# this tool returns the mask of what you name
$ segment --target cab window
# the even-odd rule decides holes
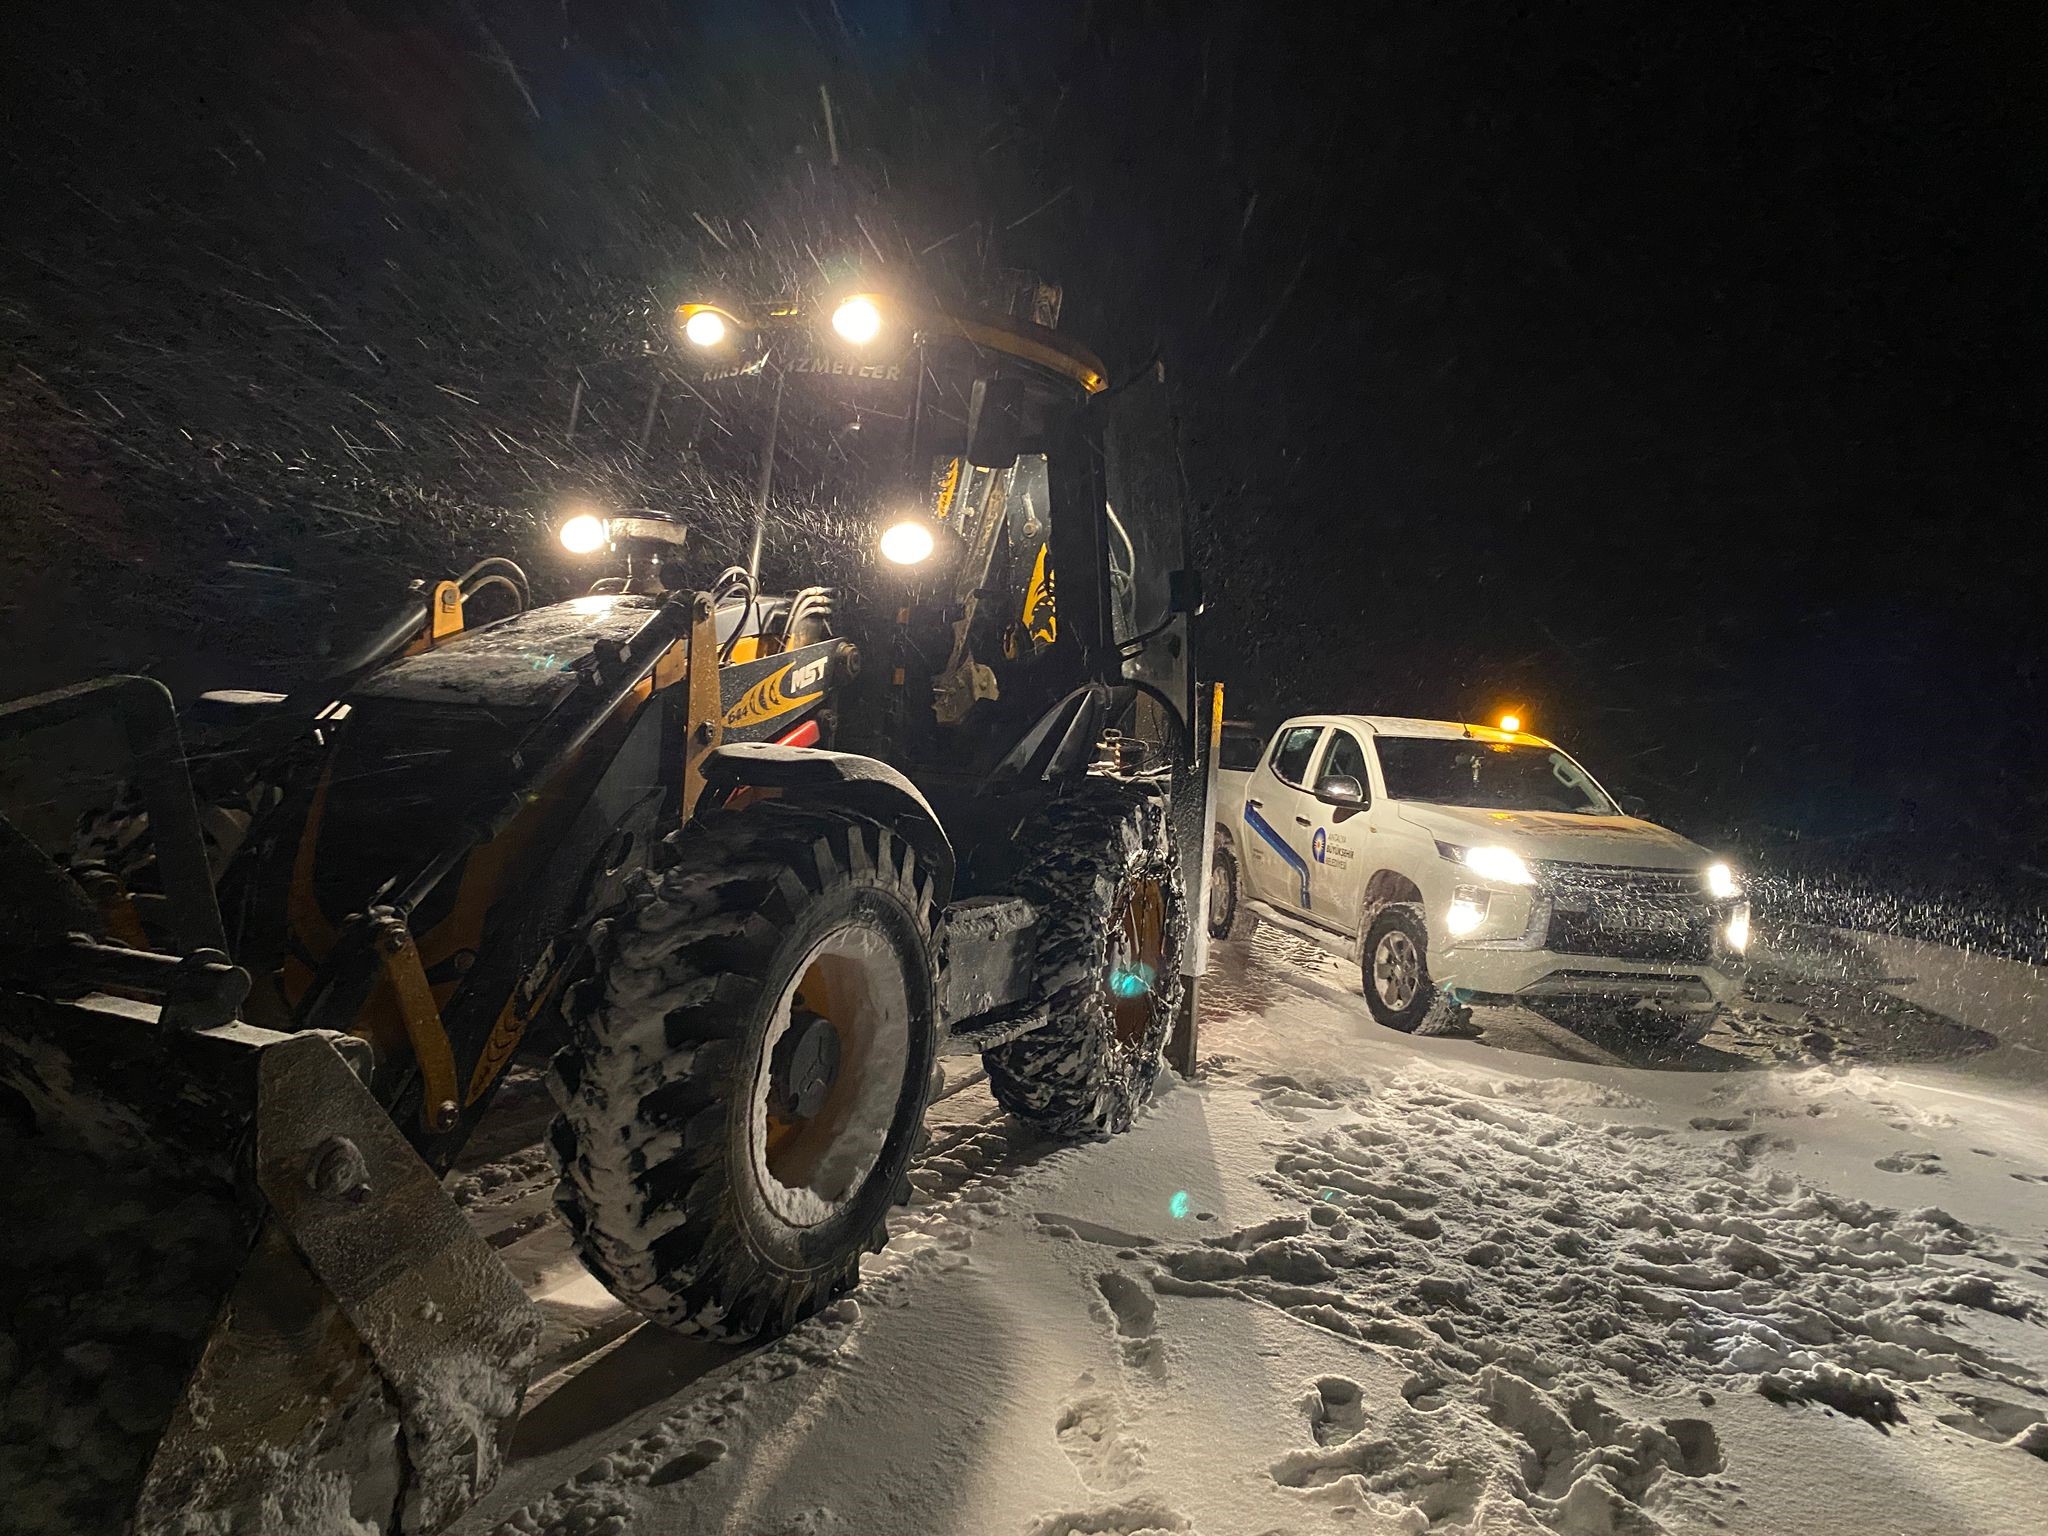
[[[1301,726],[1284,731],[1276,742],[1272,758],[1272,767],[1275,775],[1287,784],[1299,787],[1304,785],[1309,764],[1322,731],[1320,726]]]
[[[1347,731],[1333,731],[1318,776],[1318,782],[1333,776],[1353,778],[1370,797],[1370,784],[1364,750],[1358,740]]]

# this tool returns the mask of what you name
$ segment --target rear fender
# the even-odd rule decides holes
[[[880,821],[909,841],[936,882],[935,900],[942,906],[952,898],[956,862],[953,847],[929,801],[900,771],[874,758],[826,750],[783,747],[764,742],[722,745],[706,755],[704,804],[722,804],[732,792],[745,786],[778,791],[782,798],[803,803],[837,805]]]

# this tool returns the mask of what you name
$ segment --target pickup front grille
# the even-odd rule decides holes
[[[1704,912],[1681,928],[1641,927],[1617,923],[1606,916],[1560,908],[1553,913],[1546,947],[1553,952],[1639,961],[1693,964],[1708,964],[1714,956],[1713,924]]]
[[[1545,884],[1558,894],[1581,894],[1615,897],[1682,897],[1705,898],[1703,876],[1697,871],[1596,865],[1549,861],[1535,861],[1533,867]]]
[[[1545,861],[1535,866],[1553,907],[1544,947],[1555,952],[1657,963],[1706,964],[1714,960],[1716,914],[1697,871],[1575,864]]]

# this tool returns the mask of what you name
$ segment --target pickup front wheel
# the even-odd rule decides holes
[[[1215,939],[1246,937],[1256,929],[1258,919],[1244,903],[1240,871],[1234,853],[1229,847],[1219,844],[1214,848],[1209,879],[1208,906],[1208,933]]]
[[[1428,935],[1420,905],[1400,902],[1382,908],[1367,931],[1361,955],[1363,989],[1369,1009],[1380,1024],[1402,1032],[1414,1032],[1428,1015],[1436,990],[1429,977],[1427,965]]]

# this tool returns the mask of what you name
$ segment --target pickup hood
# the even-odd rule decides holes
[[[1628,816],[1592,816],[1543,812],[1505,811],[1401,802],[1395,807],[1400,818],[1437,839],[1462,846],[1504,846],[1525,858],[1602,865],[1676,869],[1702,867],[1711,860],[1707,851],[1684,837],[1652,823]]]

